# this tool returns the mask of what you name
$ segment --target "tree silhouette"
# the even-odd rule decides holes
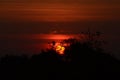
[[[34,75],[38,78],[42,78],[46,79],[48,78],[56,80],[60,79],[73,79],[77,78],[82,79],[83,76],[85,76],[85,78],[90,77],[96,78],[95,75],[99,77],[99,73],[102,73],[102,75],[105,75],[109,73],[113,74],[113,72],[120,72],[120,61],[119,61],[112,56],[108,54],[106,54],[102,48],[103,43],[104,44],[100,37],[101,33],[97,32],[93,34],[89,32],[84,34],[86,39],[78,39],[72,38],[61,41],[61,43],[65,48],[64,55],[60,55],[55,51],[54,46],[57,43],[54,41],[53,40],[52,44],[51,48],[40,52],[40,54],[34,55],[33,56],[29,58],[25,56],[12,56],[8,55],[1,58],[0,59],[0,68],[2,73],[2,71],[6,73],[7,73],[11,70],[16,74],[15,72],[19,73],[21,72],[25,75],[31,75],[28,77],[32,77]],[[39,74],[40,75],[36,76],[38,72]],[[92,73],[95,74],[91,76]],[[64,45],[65,43],[65,47]],[[82,40],[84,41],[81,41]],[[109,77],[110,79],[110,76]]]

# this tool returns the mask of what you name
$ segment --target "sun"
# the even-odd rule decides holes
[[[56,46],[56,52],[57,52],[61,55],[63,55],[65,50],[65,47],[64,47],[60,45]]]
[[[53,48],[58,54],[63,55],[64,55],[65,47],[65,46],[58,42],[54,44]]]
[[[56,51],[59,55],[64,55],[64,53],[66,45],[62,44],[64,43],[58,42],[51,42],[53,43],[49,44],[50,49],[52,49]]]

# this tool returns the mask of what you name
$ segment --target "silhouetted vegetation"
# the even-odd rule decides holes
[[[37,55],[34,55],[31,57],[30,58],[26,56],[5,56],[0,59],[0,65],[1,73],[6,76],[14,77],[16,79],[20,79],[25,77],[30,78],[49,79],[59,80],[66,79],[66,80],[71,79],[88,79],[92,78],[97,79],[97,80],[101,78],[102,79],[103,77],[112,78],[113,75],[114,73],[119,72],[120,72],[120,61],[119,61],[112,56],[108,54],[104,53],[104,51],[102,48],[103,40],[102,42],[100,38],[99,40],[100,34],[98,31],[96,34],[93,34],[87,33],[87,37],[86,40],[82,41],[78,39],[73,39],[73,38],[62,41],[61,43],[64,44],[64,43],[68,45],[69,46],[65,46],[65,50],[64,55],[60,55],[52,48],[48,49],[44,51],[41,51],[41,53]],[[108,74],[111,74],[112,76],[109,76],[107,77]],[[55,46],[55,41],[54,44]]]

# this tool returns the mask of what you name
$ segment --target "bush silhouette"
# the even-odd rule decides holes
[[[103,40],[99,40],[100,35],[101,34],[97,32],[96,34],[87,34],[87,37],[85,41],[82,41],[78,39],[72,38],[65,40],[64,40],[60,43],[65,44],[69,45],[67,46],[65,46],[65,50],[64,55],[60,55],[52,48],[39,52],[41,53],[37,55],[33,55],[33,56],[29,58],[25,56],[5,56],[0,59],[0,67],[1,71],[6,72],[6,73],[10,71],[8,70],[11,70],[18,73],[21,72],[25,75],[28,74],[32,76],[36,73],[38,72],[40,75],[34,75],[37,76],[41,76],[38,78],[43,78],[43,76],[46,80],[47,78],[56,79],[64,79],[62,78],[68,79],[82,78],[83,76],[90,77],[90,76],[95,78],[96,77],[92,75],[92,76],[89,74],[93,73],[95,76],[95,74],[99,76],[99,73],[105,74],[106,76],[106,72],[120,72],[120,68],[119,70],[120,65],[120,61],[119,61],[112,56],[109,56],[111,55],[105,53],[101,46],[103,44]],[[61,75],[62,75],[62,77],[58,77]],[[83,75],[79,74],[82,73]],[[54,44],[55,46],[55,41]]]

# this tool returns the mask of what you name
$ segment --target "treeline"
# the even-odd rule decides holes
[[[81,78],[88,79],[93,78],[99,80],[97,79],[101,79],[104,77],[108,78],[112,78],[113,77],[114,73],[120,72],[120,61],[119,61],[112,56],[108,54],[105,53],[101,46],[103,43],[103,41],[94,38],[93,36],[89,35],[87,40],[81,42],[80,40],[76,39],[68,39],[61,42],[62,44],[66,44],[69,46],[65,46],[65,50],[63,55],[59,55],[54,49],[55,48],[51,48],[44,51],[41,51],[40,54],[34,55],[30,57],[24,56],[12,56],[8,55],[1,58],[0,61],[0,70],[3,76],[9,76],[16,79],[20,79],[25,77],[30,78],[47,79],[59,80],[66,79],[83,79]],[[98,34],[97,36],[99,36]],[[107,76],[108,74],[109,76]],[[111,74],[112,76],[110,76]]]

